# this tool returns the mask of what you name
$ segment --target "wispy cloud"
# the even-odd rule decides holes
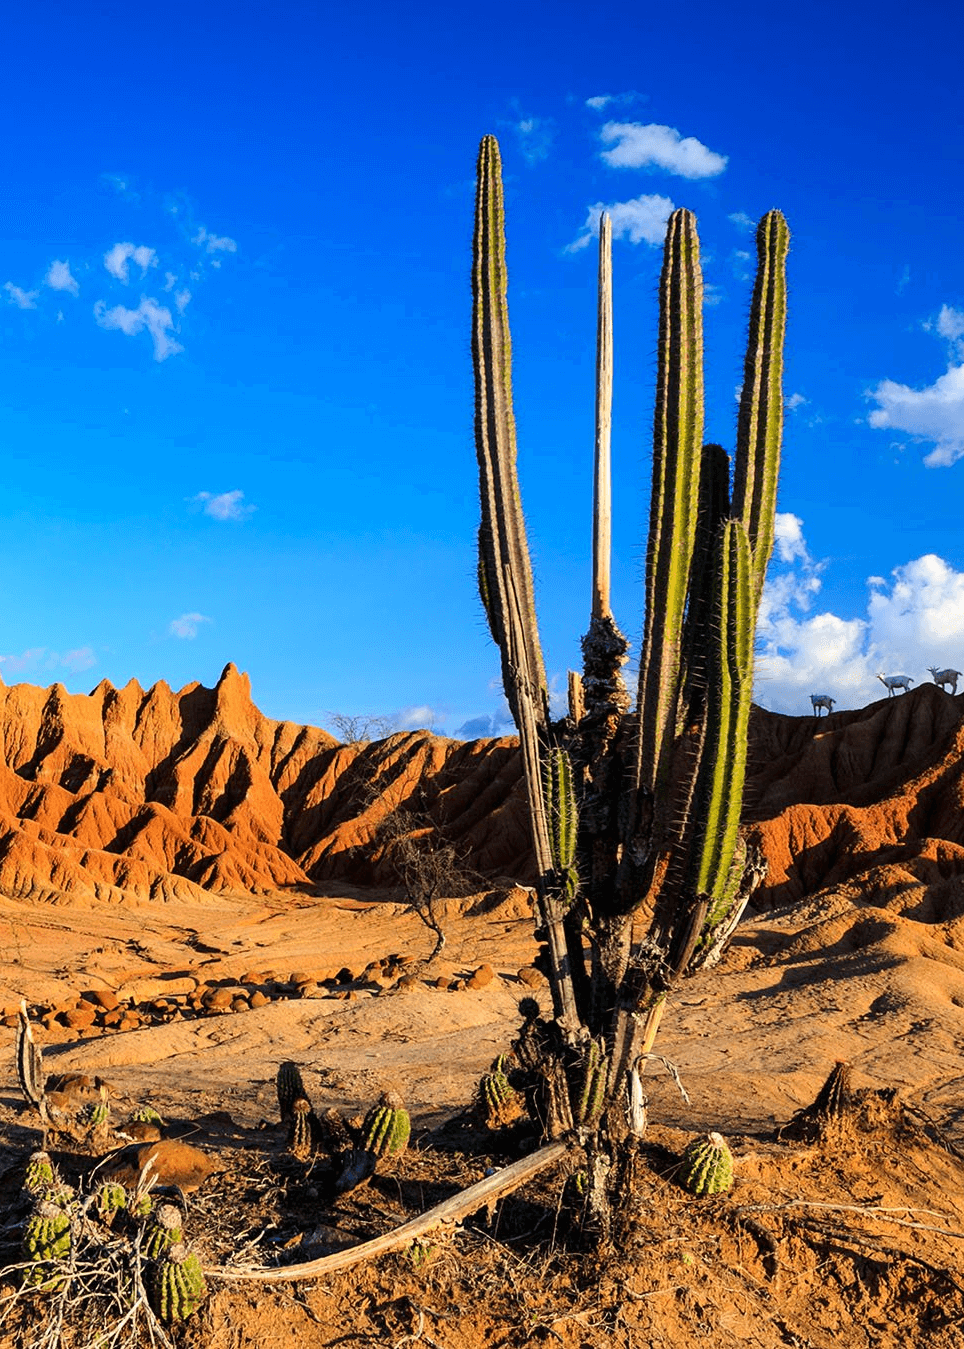
[[[786,397],[784,401],[784,406],[786,410],[793,411],[802,406],[807,405],[808,399],[798,391]]]
[[[732,223],[740,230],[744,232],[753,232],[756,228],[756,224],[748,214],[742,211],[737,211],[728,215],[728,219]]]
[[[612,167],[637,168],[656,168],[690,179],[697,179],[717,176],[725,170],[729,158],[712,151],[695,137],[682,137],[675,128],[658,124],[607,122],[600,131],[600,139],[612,147],[601,152],[602,159]]]
[[[585,100],[585,106],[595,111],[601,111],[607,107],[625,105],[641,100],[643,96],[635,91],[628,91],[618,94],[607,94],[590,97]]]
[[[185,287],[175,292],[174,297],[175,305],[179,314],[183,314],[192,297],[191,291]]]
[[[101,328],[118,330],[131,337],[145,331],[150,335],[154,349],[154,360],[161,362],[184,349],[170,334],[174,328],[171,311],[151,297],[143,297],[135,310],[121,305],[108,309],[104,301],[97,301],[94,307],[95,319]]]
[[[36,309],[39,291],[26,291],[8,280],[4,285],[8,297],[8,301],[23,310]]]
[[[185,613],[169,622],[168,631],[170,635],[180,639],[194,639],[198,634],[200,625],[212,621],[209,617],[197,612]]]
[[[750,265],[752,261],[751,255],[748,251],[740,249],[733,249],[729,256],[730,267],[735,278],[741,281],[749,280],[751,274]]]
[[[78,673],[90,668],[98,662],[92,647],[85,646],[60,653],[44,647],[29,648],[21,653],[0,655],[0,670],[5,675],[15,675],[32,672],[51,672],[62,668],[73,673]]]
[[[131,203],[136,203],[140,201],[140,193],[135,189],[127,176],[113,173],[103,173],[100,180],[108,185],[115,193]]]
[[[607,204],[599,202],[589,207],[586,220],[579,235],[568,247],[566,251],[574,252],[586,247],[593,237],[598,237],[600,216],[605,210],[612,219],[613,238],[618,239],[623,238],[634,244],[644,242],[654,246],[661,245],[664,239],[667,221],[674,208],[673,202],[667,197],[656,195],[644,195],[632,200]]]
[[[546,159],[550,152],[555,133],[555,125],[552,119],[533,117],[524,117],[512,124],[522,154],[527,163],[531,165]]]
[[[157,265],[157,255],[155,250],[145,245],[136,246],[130,242],[117,242],[104,256],[104,266],[109,273],[124,284],[128,284],[130,279],[129,262],[133,261],[140,269],[142,278],[149,268]]]
[[[200,492],[190,500],[201,505],[204,513],[219,521],[240,521],[249,517],[258,507],[243,502],[244,492],[238,489],[223,493],[215,494],[205,491]]]
[[[67,292],[76,297],[79,293],[79,283],[72,274],[68,260],[53,260],[50,265],[44,280],[45,285],[54,290]]]
[[[220,252],[236,253],[238,247],[235,240],[226,236],[218,236],[211,233],[202,225],[192,240],[194,244],[203,248],[205,252],[212,254]]]

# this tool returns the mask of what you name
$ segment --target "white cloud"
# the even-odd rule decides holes
[[[192,240],[193,243],[204,248],[207,253],[226,252],[233,253],[237,251],[237,244],[234,239],[224,236],[217,236],[207,231],[202,225]]]
[[[739,229],[745,232],[751,232],[756,230],[756,224],[748,214],[742,211],[738,211],[728,215],[728,219]]]
[[[584,104],[594,110],[601,110],[613,101],[615,96],[607,95],[594,96],[586,99]]]
[[[650,124],[607,122],[600,131],[600,139],[605,143],[612,144],[612,148],[601,152],[601,156],[609,166],[633,168],[655,167],[691,179],[713,177],[723,172],[727,164],[727,157],[714,153],[694,137],[683,138],[675,128],[656,124]]]
[[[183,314],[192,297],[191,292],[188,288],[184,287],[176,292],[174,296],[175,305],[179,314]]]
[[[30,648],[18,654],[0,655],[0,667],[5,675],[15,675],[27,672],[50,672],[61,668],[76,673],[88,669],[97,663],[93,649],[89,645],[62,653],[42,647]]]
[[[180,639],[193,639],[197,636],[200,625],[212,621],[209,617],[197,612],[190,612],[181,615],[170,622],[168,628],[169,634]]]
[[[168,271],[165,274],[165,281],[163,289],[167,292],[171,291],[177,283],[178,278],[175,273]]]
[[[945,304],[940,311],[934,325],[938,334],[956,346],[960,355],[964,357],[961,340],[964,336],[964,311],[957,310]]]
[[[568,246],[567,251],[574,252],[584,248],[594,236],[598,237],[600,215],[605,211],[611,216],[614,239],[625,238],[634,245],[643,242],[656,246],[663,244],[668,218],[674,209],[674,203],[668,198],[657,195],[644,195],[629,201],[607,204],[599,202],[589,207],[586,221],[579,236]]]
[[[809,400],[799,392],[795,392],[785,399],[784,406],[786,410],[791,411],[807,404]]]
[[[926,555],[894,568],[889,582],[878,576],[868,577],[865,615],[845,619],[830,612],[811,613],[827,562],[814,563],[807,548],[800,517],[786,513],[777,515],[775,553],[764,591],[757,631],[756,698],[764,707],[797,715],[810,715],[809,694],[822,692],[836,698],[839,709],[863,706],[884,695],[876,673],[907,674],[917,683],[928,681],[928,665],[961,667],[964,650],[964,575],[935,554]]]
[[[545,160],[548,157],[555,134],[554,122],[550,119],[533,117],[525,117],[512,124],[523,156],[529,165]]]
[[[432,730],[440,719],[437,711],[429,706],[425,705],[405,707],[392,715],[391,720],[400,730],[425,729]]]
[[[59,291],[66,291],[76,297],[79,293],[79,284],[70,271],[69,261],[54,260],[50,265],[45,278],[45,283],[49,288]]]
[[[904,432],[921,441],[933,443],[935,447],[923,459],[928,467],[948,467],[964,455],[964,364],[951,367],[930,386],[917,390],[889,379],[882,380],[875,388],[867,391],[867,395],[879,404],[869,415],[868,422],[874,429],[892,429]],[[953,326],[953,320],[944,320],[947,327]]]
[[[729,256],[730,267],[735,278],[740,281],[748,281],[751,275],[750,266],[752,259],[750,252],[741,249],[733,249]]]
[[[37,308],[36,302],[39,291],[26,291],[9,281],[3,284],[8,294],[9,302],[24,310]]]
[[[205,491],[199,492],[192,500],[203,505],[204,513],[220,521],[240,521],[251,515],[257,508],[253,505],[243,503],[244,492],[236,489],[225,493],[215,494]]]
[[[143,297],[135,310],[119,305],[108,310],[104,301],[97,301],[94,307],[95,319],[102,328],[122,331],[128,336],[135,336],[146,330],[152,339],[154,350],[154,359],[160,362],[184,349],[170,334],[174,326],[171,311],[150,297]]]
[[[104,256],[104,265],[110,274],[125,285],[129,283],[129,262],[131,261],[140,266],[142,278],[149,268],[157,265],[157,256],[155,250],[144,245],[136,246],[130,242],[117,242]]]

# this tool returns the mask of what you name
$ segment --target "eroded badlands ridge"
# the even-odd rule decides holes
[[[397,806],[423,811],[485,876],[531,877],[519,760],[514,738],[459,742],[420,732],[401,733],[371,744],[340,745],[323,730],[268,719],[252,703],[248,678],[229,664],[213,690],[194,683],[175,693],[163,681],[144,691],[134,680],[119,690],[103,680],[89,695],[71,694],[62,687],[0,686],[0,891],[14,897],[115,899],[126,893],[159,899],[324,886],[328,881],[391,884],[394,877],[373,841],[380,822]],[[925,684],[911,693],[824,718],[785,716],[754,710],[746,812],[771,867],[761,902],[787,904],[829,886],[860,886],[864,903],[880,903],[898,887],[908,913],[927,896],[931,922],[956,918],[964,907],[964,700]]]

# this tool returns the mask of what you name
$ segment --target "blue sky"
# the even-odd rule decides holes
[[[959,64],[964,22],[956,5],[813,4],[802,14],[766,6],[509,5],[497,0],[482,12],[446,5],[180,4],[157,11],[51,3],[7,15],[0,257],[0,432],[5,468],[0,503],[0,674],[85,692],[101,679],[213,683],[227,660],[250,672],[255,700],[268,715],[323,724],[330,712],[394,714],[399,724],[480,731],[504,725],[498,663],[475,591],[476,470],[472,437],[469,275],[475,157],[480,136],[494,131],[503,147],[520,462],[548,672],[560,691],[588,620],[595,289],[594,214],[602,203],[615,212],[614,612],[636,646],[642,626],[640,570],[646,523],[661,225],[671,206],[689,206],[699,217],[706,277],[707,435],[732,448],[750,285],[751,222],[776,205],[793,231],[780,532],[759,638],[758,697],[765,706],[805,714],[814,690],[859,707],[881,693],[876,670],[928,679],[927,665],[964,666],[964,213],[960,212],[964,131]]]

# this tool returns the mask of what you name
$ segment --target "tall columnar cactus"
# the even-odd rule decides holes
[[[611,1140],[623,1137],[625,1092],[654,1036],[668,991],[677,977],[718,946],[759,872],[752,869],[739,829],[746,764],[756,617],[772,544],[782,424],[782,351],[786,314],[785,265],[790,236],[781,213],[772,210],[761,222],[731,493],[729,458],[719,445],[703,445],[702,273],[695,216],[674,210],[668,221],[662,268],[644,630],[636,708],[631,714],[620,672],[628,647],[609,610],[609,411],[612,363],[611,228],[605,215],[600,224],[592,606],[582,676],[570,676],[570,714],[560,722],[550,721],[516,466],[503,206],[498,145],[487,135],[479,154],[473,274],[473,350],[476,386],[476,444],[481,474],[480,588],[492,635],[500,647],[505,691],[520,732],[554,1016],[532,1040],[544,1060],[551,1133],[592,1124],[601,1092]]]

